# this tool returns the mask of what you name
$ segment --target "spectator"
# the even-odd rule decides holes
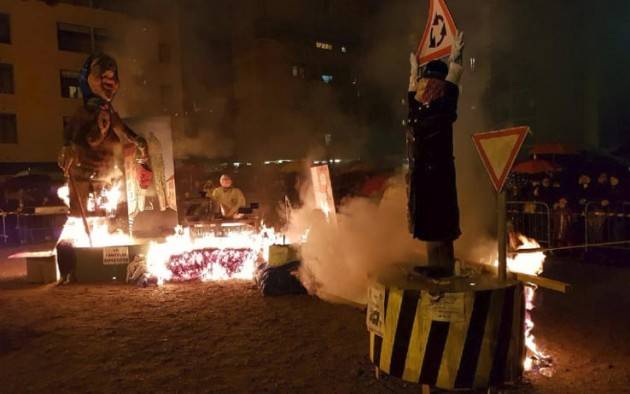
[[[591,178],[587,175],[584,174],[579,177],[578,182],[579,187],[576,194],[576,198],[579,205],[583,208],[588,201],[592,198],[591,187],[590,189]]]
[[[546,204],[550,204],[554,202],[553,193],[551,186],[551,182],[550,178],[546,177],[542,180],[541,184],[534,189],[534,195],[536,200],[546,203]]]
[[[562,196],[553,208],[553,236],[556,246],[566,246],[570,240],[570,232],[572,221],[572,217],[570,209],[568,205],[568,200]]]
[[[625,199],[625,197],[622,188],[619,184],[620,182],[618,176],[610,176],[609,181],[609,187],[607,193],[607,198],[616,209]]]
[[[607,173],[603,172],[598,175],[597,182],[592,188],[592,199],[594,200],[601,201],[606,199],[609,188],[608,177]]]

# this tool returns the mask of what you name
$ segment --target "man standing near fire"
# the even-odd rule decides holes
[[[122,142],[130,142],[136,145],[137,151],[136,155],[139,166],[137,175],[142,187],[147,187],[151,177],[151,172],[148,167],[147,143],[144,138],[133,132],[122,120],[112,106],[112,101],[119,89],[118,68],[116,61],[106,54],[96,54],[88,57],[81,71],[79,83],[83,99],[83,104],[67,124],[64,131],[64,145],[59,156],[59,165],[70,180],[70,210],[72,216],[84,216],[87,211],[88,195],[97,195],[118,182],[123,183]]]
[[[245,196],[239,188],[233,187],[233,182],[230,176],[224,173],[220,178],[220,187],[215,188],[212,192],[212,198],[220,210],[220,213],[223,218],[230,219],[239,219],[242,215],[238,213],[240,208],[244,208],[246,204]]]
[[[410,230],[414,238],[427,242],[428,263],[433,274],[440,276],[451,276],[454,270],[454,257],[453,242],[460,236],[459,217],[453,149],[453,124],[457,117],[457,106],[459,94],[458,84],[463,70],[462,61],[463,35],[460,31],[454,39],[448,65],[438,59],[428,63],[418,79],[418,64],[416,54],[410,55],[411,71],[408,94],[409,112],[407,139],[409,162],[408,193],[408,210]]]

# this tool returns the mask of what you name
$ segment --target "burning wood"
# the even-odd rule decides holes
[[[518,254],[519,249],[531,250],[540,248],[539,243],[535,240],[527,237],[521,234],[510,234],[510,246],[515,252],[511,253],[508,258],[507,265],[510,272],[536,276],[542,274],[546,257],[543,252]],[[525,328],[525,342],[528,352],[524,365],[525,370],[529,371],[535,368],[541,369],[550,367],[551,362],[550,357],[540,350],[537,345],[533,332],[534,326],[532,312],[535,307],[534,303],[536,290],[538,286],[532,283],[525,283],[525,290],[526,311]],[[494,265],[498,266],[498,261],[495,261]]]

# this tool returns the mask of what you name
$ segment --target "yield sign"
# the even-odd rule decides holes
[[[472,136],[475,146],[497,192],[501,192],[505,183],[507,177],[521,148],[526,136],[530,131],[529,127],[523,126],[495,131],[476,133]]]
[[[457,32],[454,20],[444,0],[429,0],[429,10],[427,23],[420,43],[416,53],[418,60],[418,64],[421,66],[431,61],[445,57],[450,54],[452,45]]]

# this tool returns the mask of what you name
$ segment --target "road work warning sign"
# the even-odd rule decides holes
[[[452,46],[457,34],[457,29],[453,18],[444,0],[429,0],[429,10],[427,23],[421,40],[416,53],[418,60],[420,66],[427,64],[428,62],[449,56]]]

